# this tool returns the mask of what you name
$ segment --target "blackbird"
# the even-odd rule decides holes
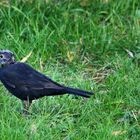
[[[0,79],[1,81],[8,91],[12,93],[13,95],[22,100],[25,112],[26,110],[27,112],[29,108],[32,102],[32,101],[45,96],[50,96],[61,95],[66,94],[66,93],[80,96],[88,98],[89,97],[94,93],[86,91],[85,91],[78,89],[67,87],[60,84],[52,80],[48,77],[37,71],[27,64],[26,63],[16,62],[14,54],[11,51],[7,50],[1,50],[0,53]]]

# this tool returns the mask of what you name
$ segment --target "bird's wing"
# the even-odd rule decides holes
[[[18,64],[14,64],[6,69],[3,73],[2,80],[3,81],[9,86],[13,88],[18,88],[23,89],[34,90],[51,89],[57,90],[61,89],[61,85],[53,81],[49,78],[35,70],[33,68],[26,64],[22,63],[16,63]]]

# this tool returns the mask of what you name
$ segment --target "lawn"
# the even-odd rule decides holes
[[[140,4],[139,0],[63,0],[14,0],[10,2],[7,0],[2,0],[0,3],[0,49],[8,49],[14,52],[16,57],[17,61],[25,61],[33,67],[61,84],[93,92],[95,93],[90,99],[85,100],[81,97],[71,95],[67,95],[51,97],[45,97],[34,102],[30,110],[33,114],[25,117],[21,112],[22,105],[20,100],[10,94],[1,83],[0,90],[0,140],[88,140],[140,140],[140,62]]]

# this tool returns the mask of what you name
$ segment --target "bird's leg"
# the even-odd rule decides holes
[[[25,115],[29,114],[29,109],[31,105],[32,101],[26,100],[25,100],[21,103],[23,103],[23,112]]]

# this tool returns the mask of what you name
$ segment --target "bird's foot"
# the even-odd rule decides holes
[[[33,114],[29,111],[29,110],[23,109],[22,112],[23,116],[29,116]]]

